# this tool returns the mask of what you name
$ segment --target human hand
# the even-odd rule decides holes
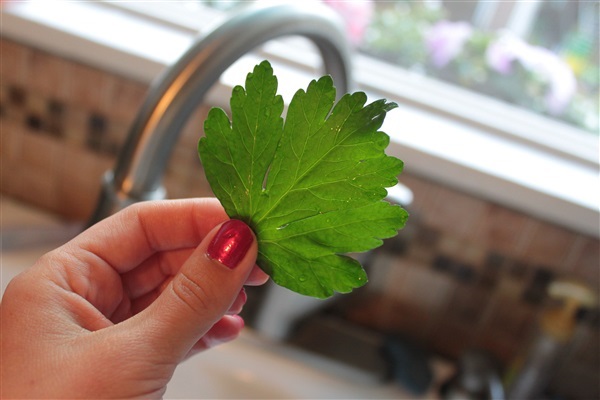
[[[115,397],[161,397],[178,363],[194,353],[235,338],[243,327],[243,320],[238,315],[247,298],[242,285],[261,285],[269,278],[255,265],[257,246],[253,232],[242,222],[229,219],[216,198],[138,203],[96,224],[63,246],[43,256],[32,267],[10,281],[0,305],[1,343],[0,394],[2,398]]]

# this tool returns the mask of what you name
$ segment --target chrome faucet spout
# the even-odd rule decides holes
[[[105,174],[99,201],[89,223],[93,224],[124,207],[138,201],[164,198],[166,194],[162,184],[162,176],[180,132],[192,113],[225,70],[241,57],[256,47],[268,41],[279,37],[297,35],[310,39],[320,51],[325,71],[331,75],[340,94],[349,91],[351,79],[350,74],[349,51],[342,23],[333,11],[322,5],[312,3],[308,6],[300,4],[286,4],[264,7],[251,7],[234,16],[205,37],[200,39],[173,65],[161,74],[153,84],[133,124],[113,170]]]

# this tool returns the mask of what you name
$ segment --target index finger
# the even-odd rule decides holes
[[[214,227],[224,221],[229,219],[218,200],[213,198],[149,201],[134,204],[96,224],[85,231],[69,243],[73,251],[83,250],[92,253],[113,267],[117,272],[122,273],[130,270],[156,252],[196,247],[209,232]]]

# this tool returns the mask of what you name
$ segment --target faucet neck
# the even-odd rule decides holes
[[[333,77],[340,95],[350,91],[350,53],[342,22],[334,12],[325,6],[312,3],[308,6],[297,3],[262,7],[250,7],[236,15],[197,42],[173,65],[161,74],[152,85],[139,113],[133,123],[126,141],[111,175],[107,177],[106,188],[103,201],[112,205],[99,204],[91,222],[107,217],[108,213],[129,203],[165,195],[161,187],[162,176],[173,148],[185,123],[226,69],[241,57],[256,47],[268,41],[282,36],[297,35],[306,37],[314,43],[321,53],[325,70]]]

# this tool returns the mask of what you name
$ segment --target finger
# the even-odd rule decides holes
[[[245,283],[246,285],[251,286],[258,286],[262,285],[268,281],[269,277],[262,269],[256,265],[255,265],[250,274],[250,275]]]
[[[146,260],[136,268],[122,275],[123,286],[128,296],[132,299],[136,299],[153,291],[177,273],[186,260],[188,259],[195,249],[182,249],[166,252],[156,253]],[[270,277],[255,264],[245,284],[251,286],[259,286],[265,283]]]
[[[190,351],[186,354],[185,359],[200,352],[216,346],[233,340],[238,337],[245,325],[244,320],[239,315],[226,315],[214,324],[212,328],[199,340],[194,344]]]
[[[135,288],[139,291],[132,293],[136,295],[131,301],[131,313],[129,316],[134,315],[145,309],[153,302],[157,299],[164,289],[169,284],[173,277],[173,275],[163,275],[149,278],[142,276],[139,279],[148,282],[147,289],[141,292],[141,287]],[[243,287],[238,297],[234,302],[232,306],[228,311],[228,314],[238,314],[247,300],[247,295]],[[251,277],[246,280],[245,284],[248,285]],[[255,266],[250,275],[252,275],[257,267]],[[143,283],[139,282],[138,285],[143,286]],[[180,265],[184,265],[182,261]],[[255,283],[259,285],[263,283]]]
[[[156,300],[136,316],[126,321],[126,325],[134,329],[142,329],[153,334],[144,336],[147,345],[154,351],[158,348],[161,356],[177,361],[186,355],[198,340],[206,334],[227,312],[233,305],[256,262],[257,248],[256,238],[248,226],[239,220],[230,220],[211,231],[196,249]]]
[[[244,288],[242,288],[237,297],[233,303],[227,311],[227,315],[234,315],[239,314],[242,310],[247,300],[247,296],[246,292]]]
[[[192,254],[195,248],[186,248],[184,249],[174,250],[166,252],[155,253],[143,262],[137,267],[121,275],[123,286],[128,296],[133,299],[143,296],[161,286],[165,280],[169,279],[177,273],[181,267]]]
[[[156,252],[190,247],[195,248],[212,228],[228,219],[226,214],[218,200],[210,198],[160,201],[150,201],[137,203],[102,221],[91,227],[74,239],[71,243],[81,250],[89,252],[103,260],[121,273],[131,270]]]

